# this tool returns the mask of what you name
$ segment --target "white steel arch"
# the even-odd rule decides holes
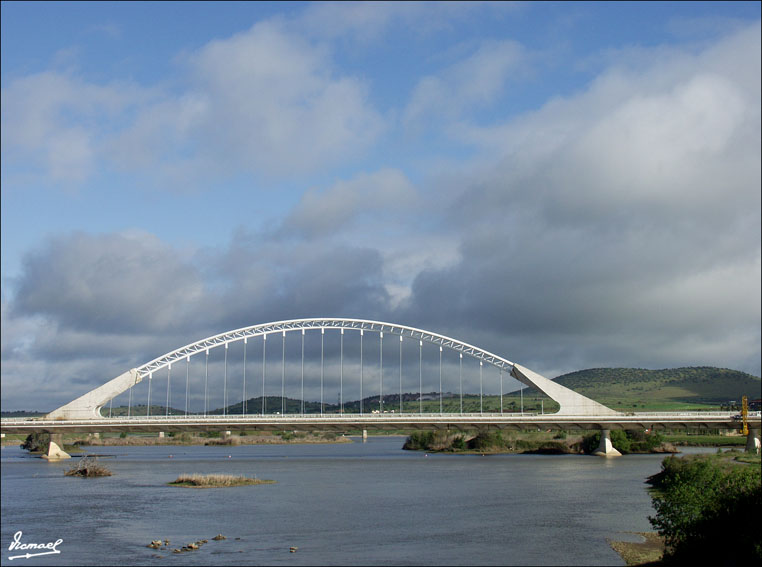
[[[221,347],[253,337],[293,331],[305,331],[311,329],[338,329],[377,332],[406,337],[433,344],[468,355],[480,361],[510,372],[513,377],[525,384],[538,389],[560,404],[559,415],[617,415],[615,411],[502,357],[467,343],[436,333],[403,325],[371,320],[336,318],[305,318],[260,324],[229,331],[188,344],[129,371],[48,414],[47,418],[78,419],[101,419],[100,410],[108,401],[155,373],[178,362],[214,348]]]

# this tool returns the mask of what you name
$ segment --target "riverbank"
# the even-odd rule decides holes
[[[664,538],[657,533],[653,532],[635,532],[634,535],[639,537],[643,540],[637,542],[627,541],[618,541],[610,540],[609,544],[620,556],[628,566],[651,566],[662,565],[662,559],[665,549],[665,545]]]
[[[582,432],[571,434],[561,431],[519,432],[515,431],[464,432],[413,432],[406,441],[402,449],[439,453],[486,454],[589,454],[597,448],[600,440],[600,432]],[[617,431],[612,437],[613,445],[623,453],[678,453],[678,449],[670,443],[664,441],[662,437],[657,435],[646,436],[642,434]]]
[[[634,532],[642,541],[609,541],[610,545],[628,565],[663,565],[666,561],[671,564],[717,563],[738,564],[759,562],[760,556],[760,522],[758,511],[760,500],[760,456],[732,449],[711,454],[698,454],[679,457],[670,456],[663,460],[661,471],[647,478],[646,483],[652,486],[650,492],[656,515],[647,517],[657,532]]]
[[[261,432],[255,433],[239,432],[226,436],[219,434],[195,434],[184,432],[177,434],[170,434],[160,437],[156,434],[137,434],[115,435],[111,434],[98,436],[92,435],[66,434],[63,439],[63,448],[68,452],[76,450],[80,447],[95,446],[207,446],[217,445],[228,446],[266,444],[264,445],[297,444],[324,444],[351,443],[352,439],[348,436],[331,432],[289,432],[267,433]],[[18,446],[24,444],[26,436],[13,434],[2,439],[2,446]]]
[[[105,434],[100,436],[72,434],[64,436],[65,450],[75,449],[80,446],[140,446],[163,445],[227,445],[286,444],[303,443],[310,444],[351,442],[350,435],[346,434],[311,432],[237,432],[227,437],[217,434],[194,434],[186,432],[175,434],[169,433],[163,437],[153,434],[127,434],[123,437],[115,434]],[[579,445],[590,432],[542,431],[537,432],[519,431],[515,432],[503,432],[503,438],[515,438],[516,442],[510,447],[495,447],[483,446],[470,449],[458,442],[457,448],[439,443],[428,447],[417,447],[417,449],[433,452],[512,453],[579,454],[586,452]],[[679,452],[679,447],[745,447],[746,437],[740,434],[726,435],[691,434],[683,432],[660,434],[664,445],[659,452]],[[1,439],[2,446],[15,446],[23,444],[26,436],[11,434]],[[408,439],[416,432],[383,432],[384,437],[395,436]],[[452,441],[456,436],[473,437],[476,433],[452,433]],[[369,432],[372,438],[375,432]]]
[[[159,437],[155,436],[97,437],[91,436],[73,440],[71,444],[77,446],[120,446],[183,445],[226,446],[249,445],[264,444],[268,445],[281,444],[322,444],[351,443],[352,441],[349,437],[332,433],[291,433],[246,435],[234,434],[226,436],[211,437],[186,433],[182,433],[172,436]]]

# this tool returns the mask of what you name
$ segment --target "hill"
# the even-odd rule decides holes
[[[558,383],[614,409],[644,411],[670,411],[712,409],[740,409],[741,398],[745,395],[751,400],[760,398],[761,378],[739,371],[710,367],[685,367],[671,369],[653,370],[630,368],[599,368],[576,371],[554,378]],[[502,405],[507,412],[523,411],[552,413],[558,410],[557,404],[532,388],[525,388],[521,394],[517,391],[505,393]],[[499,396],[464,393],[462,409],[466,413],[499,412],[501,408]],[[404,413],[414,413],[421,409],[427,413],[440,411],[439,392],[424,393],[421,405],[418,393],[403,393]],[[136,416],[146,414],[146,405],[138,404],[129,409],[125,406],[102,409],[103,415],[122,416],[129,414]],[[443,411],[457,413],[460,409],[460,400],[458,395],[446,391],[443,395]],[[283,403],[279,396],[266,396],[265,411],[270,414],[280,412]],[[379,396],[375,395],[364,398],[362,406],[366,413],[379,408]],[[288,398],[284,400],[287,414],[301,413],[301,400]],[[247,414],[259,413],[262,408],[262,397],[247,399]],[[398,408],[399,394],[386,394],[382,406],[391,410]],[[360,400],[346,400],[343,405],[345,413],[360,413]],[[43,414],[39,412],[3,411],[2,417],[31,417]],[[317,414],[321,411],[319,402],[304,401],[305,413]],[[242,402],[228,406],[226,413],[231,415],[242,414]],[[150,415],[163,416],[168,411],[164,406],[152,405]],[[339,405],[326,402],[323,406],[324,413],[335,413],[339,411]],[[170,407],[169,415],[182,415],[185,411]],[[222,407],[208,410],[209,415],[223,414]]]
[[[730,407],[737,406],[745,394],[750,400],[760,398],[761,378],[739,371],[710,367],[685,367],[671,369],[653,370],[630,368],[600,368],[577,371],[557,377],[556,382],[615,409],[622,406],[627,407],[671,410],[682,409],[681,404],[695,404]]]

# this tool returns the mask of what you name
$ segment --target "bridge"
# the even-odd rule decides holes
[[[709,428],[737,428],[739,424],[732,412],[620,413],[501,356],[450,337],[407,326],[371,320],[332,318],[310,318],[267,323],[233,330],[191,343],[128,371],[49,413],[43,419],[19,420],[3,419],[0,425],[3,433],[46,432],[59,437],[63,432],[160,431],[255,429],[264,430],[331,430],[335,431],[421,429],[467,430],[541,428],[602,430],[599,453],[606,456],[617,454],[610,441],[610,429]],[[503,411],[504,379],[508,377],[537,390],[557,403],[560,409],[552,414],[524,412],[523,403],[519,411]],[[268,393],[267,340],[277,348],[280,374],[280,412],[267,407]],[[463,411],[464,357],[478,368],[480,412]],[[170,407],[178,400],[177,385],[172,391],[172,368],[184,365],[184,411],[170,413]],[[424,344],[428,358],[426,365],[427,385],[438,379],[438,389],[432,397],[439,410],[424,412]],[[161,381],[165,415],[150,415],[153,383]],[[760,450],[760,418],[750,420],[747,449]],[[203,360],[203,396],[200,375],[191,397],[190,373],[192,357]],[[286,402],[286,374],[291,389],[298,388],[301,406],[289,412]],[[500,411],[484,411],[485,390],[496,395],[499,380]],[[251,377],[250,341],[260,354],[261,379]],[[339,386],[337,411],[326,412],[326,388]],[[133,390],[146,389],[145,415],[136,415]],[[359,393],[359,412],[345,413],[345,392]],[[127,416],[111,417],[112,402],[127,396]],[[459,390],[460,412],[444,411],[444,399],[453,397],[452,390]],[[363,395],[368,393],[369,379],[373,381],[371,394],[378,397],[378,409],[363,407]],[[319,413],[306,409],[305,400],[309,391],[316,399],[319,390]],[[419,408],[404,407],[404,394],[412,389]],[[305,352],[320,356],[318,389],[316,360],[310,362],[305,374]],[[211,413],[212,400],[221,395],[222,416]],[[252,392],[260,394],[261,407],[248,407],[247,401]],[[396,408],[382,405],[391,393],[399,399]],[[485,379],[485,366],[497,369],[499,378]],[[295,361],[286,357],[288,343],[299,358]],[[232,346],[238,345],[241,358],[233,362]],[[415,362],[403,365],[403,349]],[[274,380],[271,359],[269,382],[272,394]],[[367,354],[370,345],[375,357],[369,366]],[[332,343],[326,348],[326,335],[332,334]],[[195,412],[188,410],[194,402],[199,406]],[[306,337],[310,336],[310,349],[305,349]],[[210,388],[210,353],[213,375]],[[109,417],[101,414],[109,404]],[[249,364],[249,381],[247,390],[247,357]],[[237,412],[231,408],[239,400]],[[213,351],[223,353],[214,359]],[[326,376],[326,361],[331,377]]]

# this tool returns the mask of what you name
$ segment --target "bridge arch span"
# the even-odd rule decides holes
[[[319,329],[333,329],[380,333],[418,340],[440,346],[474,358],[482,362],[510,372],[511,376],[528,386],[536,388],[560,404],[559,415],[615,415],[619,413],[546,378],[520,365],[498,355],[456,339],[421,329],[398,324],[371,320],[338,318],[308,318],[273,322],[245,327],[205,338],[176,349],[128,371],[50,413],[46,417],[52,419],[101,419],[100,409],[112,399],[157,372],[173,364],[209,350],[256,337]]]

